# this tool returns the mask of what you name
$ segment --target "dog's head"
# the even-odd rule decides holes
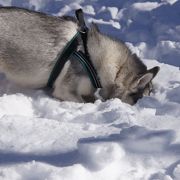
[[[110,87],[106,88],[103,88],[100,93],[101,95],[104,99],[117,98],[121,99],[122,101],[131,105],[133,105],[140,99],[144,96],[150,95],[151,92],[153,88],[152,85],[152,79],[155,77],[159,70],[159,67],[157,66],[153,68],[148,70],[143,74],[139,75],[135,77],[130,77],[126,79],[123,83],[121,79],[121,74],[117,74],[117,76],[115,80],[115,83],[108,86]]]
[[[97,71],[101,81],[103,87],[100,91],[100,94],[104,100],[112,98],[119,98],[124,102],[133,105],[141,98],[145,95],[149,95],[152,89],[152,80],[158,72],[160,68],[157,66],[151,69],[147,70],[147,68],[139,58],[137,55],[132,53],[126,45],[122,42],[111,38],[101,33],[96,25],[92,23],[92,28],[90,29],[88,43],[88,48],[91,58],[96,66]]]

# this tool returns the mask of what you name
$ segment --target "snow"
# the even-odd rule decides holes
[[[162,0],[160,1],[165,2],[171,4],[171,5],[177,2],[179,0]]]
[[[118,13],[118,8],[116,7],[108,7],[107,9],[111,14],[112,19],[115,19]]]
[[[93,22],[97,24],[110,25],[116,28],[116,29],[120,29],[121,27],[119,23],[113,20],[107,21],[102,20],[104,19],[99,19],[89,18],[88,21],[89,23]]]
[[[91,15],[95,15],[95,11],[93,7],[94,6],[88,5],[86,6],[84,6],[83,9],[84,13]]]
[[[46,3],[50,0],[29,0],[29,3],[30,7],[35,7],[35,10],[38,10],[45,7]]]
[[[57,14],[54,15],[61,16],[66,15],[68,13],[73,10],[79,9],[83,7],[81,6],[77,3],[70,3],[69,5],[65,5]],[[91,9],[86,6],[85,11],[86,9],[86,13],[90,11],[92,11],[92,9]]]
[[[133,7],[134,8],[141,11],[152,11],[152,10],[157,8],[162,4],[160,4],[157,2],[144,2],[140,3],[135,3],[132,5]]]
[[[180,68],[180,20],[179,10],[180,4],[179,0],[143,1],[115,1],[117,0],[110,1],[106,0],[102,1],[73,0],[48,0],[44,1],[26,0],[19,1],[13,0],[6,1],[0,0],[0,4],[4,6],[12,5],[29,8],[57,15],[63,15],[65,14],[74,15],[74,9],[82,7],[86,14],[87,22],[95,21],[100,27],[101,31],[116,38],[123,39],[132,51],[142,58],[144,63],[150,68],[154,66],[160,66],[160,71],[154,80],[155,90],[150,97],[145,97],[133,106],[123,103],[118,99],[112,99],[105,102],[98,100],[93,104],[87,103],[61,102],[50,97],[40,90],[34,90],[24,89],[13,84],[6,79],[3,74],[0,74],[0,180],[78,180],[125,180],[156,180],[180,180]]]

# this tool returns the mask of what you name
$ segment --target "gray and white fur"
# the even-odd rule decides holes
[[[75,35],[78,30],[78,25],[75,19],[71,17],[57,17],[48,15],[41,13],[19,8],[7,7],[0,7],[0,72],[3,72],[7,78],[22,86],[32,88],[41,88],[45,87],[51,72],[56,62],[55,61],[58,53],[61,52],[67,43]],[[136,103],[138,99],[142,97],[149,89],[152,80],[159,71],[159,67],[155,67],[149,70],[147,68],[136,55],[132,53],[124,43],[113,39],[108,36],[102,34],[98,29],[96,25],[92,24],[88,33],[87,47],[91,60],[97,71],[103,88],[100,90],[100,94],[104,99],[119,98],[124,102],[131,104]],[[53,91],[52,95],[60,100],[80,102],[93,101],[95,100],[94,94],[96,90],[93,87],[88,76],[78,61],[70,60],[65,65],[62,71],[54,83]],[[83,50],[81,46],[78,47]]]

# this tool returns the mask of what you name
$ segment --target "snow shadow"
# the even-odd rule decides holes
[[[165,179],[165,175],[166,177],[167,175],[171,177],[172,179],[176,179],[174,175],[174,172],[176,168],[180,163],[180,160],[177,161],[173,163],[168,167],[166,169],[165,173],[158,172],[151,175],[149,179],[150,180],[161,179]]]
[[[34,161],[46,163],[54,166],[58,166],[62,167],[69,166],[75,164],[79,162],[79,158],[78,151],[76,150],[69,152],[66,153],[52,154],[37,155],[32,153],[26,153],[6,152],[0,152],[0,167],[1,165],[12,164],[16,164],[30,162]]]
[[[92,171],[97,171],[101,169],[111,163],[115,162],[119,162],[123,161],[123,158],[128,152],[137,156],[145,156],[149,155],[157,157],[158,155],[165,156],[168,154],[176,155],[180,155],[180,144],[172,144],[175,136],[174,131],[170,130],[149,130],[143,127],[137,126],[128,127],[124,124],[118,126],[121,127],[126,127],[118,134],[112,134],[108,136],[97,137],[83,138],[78,141],[78,147],[79,155],[81,159],[81,164],[88,169]]]
[[[169,100],[167,101],[163,101],[165,102],[159,101],[153,97],[147,96],[148,97],[143,97],[142,99],[137,102],[139,103],[137,103],[140,108],[148,108],[156,110],[156,115],[165,115],[163,114],[171,115],[177,117],[179,117],[180,116],[179,105],[178,106],[179,101],[180,101],[178,97],[180,88],[179,87],[171,90],[167,93],[166,98]]]
[[[173,179],[175,178],[174,175],[174,171],[176,167],[180,164],[180,160],[177,161],[172,164],[167,168],[166,169],[166,174],[170,175]]]
[[[180,155],[180,144],[174,144],[172,143],[175,137],[174,131],[170,130],[150,130],[146,128],[138,126],[127,127],[127,125],[123,124],[118,126],[123,128],[119,134],[111,134],[107,136],[92,137],[79,139],[77,143],[77,149],[65,153],[51,154],[36,154],[30,153],[8,152],[0,151],[0,165],[14,164],[25,163],[34,161],[49,164],[54,166],[61,167],[71,166],[75,164],[82,164],[83,166],[91,171],[96,171],[102,168],[108,164],[108,163],[116,161],[120,159],[127,153],[139,154],[140,156],[149,154],[153,155],[164,154],[169,154]]]
[[[176,154],[180,155],[180,144],[172,144],[173,141],[175,137],[175,135],[174,131],[170,130],[149,130],[143,127],[137,126],[131,126],[133,127],[128,127],[121,130],[120,134],[112,134],[108,136],[104,137],[99,137],[93,138],[95,137],[80,139],[78,143],[81,144],[91,144],[105,142],[115,142],[123,146],[124,149],[128,152],[139,154],[158,154],[162,152],[166,153]]]
[[[180,84],[178,87],[174,88],[170,91],[167,93],[167,99],[172,102],[180,103],[180,99],[179,95],[180,89]]]

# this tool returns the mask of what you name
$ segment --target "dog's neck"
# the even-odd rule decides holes
[[[96,27],[92,27],[89,31],[88,36],[87,46],[90,57],[97,71],[101,81],[103,87],[112,84],[114,84],[118,70],[120,74],[121,72],[121,82],[127,81],[127,77],[129,77],[129,73],[135,74],[131,77],[135,77],[139,75],[138,74],[144,73],[146,71],[146,67],[136,55],[131,52],[128,48],[123,42],[114,40],[111,38],[105,35],[101,34],[97,28]]]
[[[109,84],[113,84],[116,77],[117,69],[125,62],[120,61],[120,56],[124,56],[125,57],[124,60],[126,60],[127,55],[126,53],[122,54],[120,54],[124,52],[125,51],[121,51],[119,48],[118,42],[117,42],[106,36],[100,33],[99,32],[98,30],[93,27],[89,30],[88,37],[87,45],[89,54],[92,61],[97,71],[101,81],[103,87],[109,85]]]

